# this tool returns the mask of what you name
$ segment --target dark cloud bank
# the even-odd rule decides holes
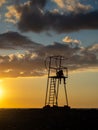
[[[26,37],[22,35],[21,35],[17,32],[6,32],[8,33],[0,34],[0,49],[19,49],[17,48],[22,49],[28,49],[26,48],[30,49],[30,48],[34,49],[43,45],[34,42],[30,40]]]
[[[70,71],[77,70],[81,70],[85,69],[87,70],[91,68],[92,69],[98,69],[98,44],[94,44],[85,48],[75,44],[76,45],[68,44],[56,43],[56,42],[53,44],[45,46],[31,41],[26,38],[26,37],[19,34],[15,32],[9,32],[0,35],[0,49],[17,49],[21,48],[29,50],[29,51],[22,54],[1,55],[0,56],[0,77],[19,77],[38,76],[42,76],[48,73],[47,72],[45,69],[44,61],[46,57],[54,55],[61,55],[66,56],[64,57],[68,59],[65,62]],[[24,48],[25,44],[27,46]],[[17,41],[18,42],[13,42],[13,41]]]
[[[62,15],[60,12],[49,11],[45,10],[45,6],[47,3],[47,1],[45,0],[30,0],[32,1],[28,4],[20,5],[16,6],[17,11],[21,13],[21,15],[20,19],[18,23],[18,27],[20,30],[25,32],[25,31],[42,32],[40,31],[52,30],[57,32],[58,33],[70,32],[74,31],[78,31],[82,29],[98,29],[98,10],[97,10],[90,12],[79,11],[80,12],[76,14],[72,13],[69,13],[69,14],[65,12],[64,11]]]

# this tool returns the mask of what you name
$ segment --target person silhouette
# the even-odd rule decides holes
[[[56,71],[58,72],[56,73],[58,78],[60,79],[60,85],[61,83],[61,78],[64,78],[64,84],[65,82],[65,78],[64,77],[63,70],[58,70],[60,71]]]

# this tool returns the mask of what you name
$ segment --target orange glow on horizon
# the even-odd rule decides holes
[[[44,105],[45,100],[46,88],[47,81],[47,77],[26,77],[22,78],[6,78],[1,81],[0,79],[0,90],[0,108],[42,108],[45,104]],[[70,74],[69,77],[66,82],[67,84],[67,92],[68,96],[69,106],[73,108],[98,108],[98,87],[98,75],[97,71],[96,73],[88,72],[90,73],[84,73]],[[62,85],[60,88],[59,95],[59,103],[57,103],[61,106],[66,104],[65,97]]]
[[[2,80],[0,80],[0,101],[2,99],[4,95],[4,91],[2,85]]]

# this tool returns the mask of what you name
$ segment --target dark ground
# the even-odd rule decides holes
[[[98,109],[72,109],[68,110],[62,109],[50,109],[46,110],[42,109],[0,109],[0,130],[98,130]]]

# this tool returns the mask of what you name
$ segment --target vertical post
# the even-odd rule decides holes
[[[59,60],[59,69],[61,69],[61,62],[62,60],[60,55]]]
[[[46,91],[45,102],[45,107],[47,103],[48,90],[49,82],[50,69],[51,63],[51,58],[50,56],[49,63],[49,67],[48,72],[47,85]]]
[[[68,100],[66,87],[66,82],[64,85],[65,93],[66,101],[67,107],[68,105]]]
[[[58,98],[59,86],[59,80],[58,78],[57,85],[57,92],[56,103],[58,107]]]

